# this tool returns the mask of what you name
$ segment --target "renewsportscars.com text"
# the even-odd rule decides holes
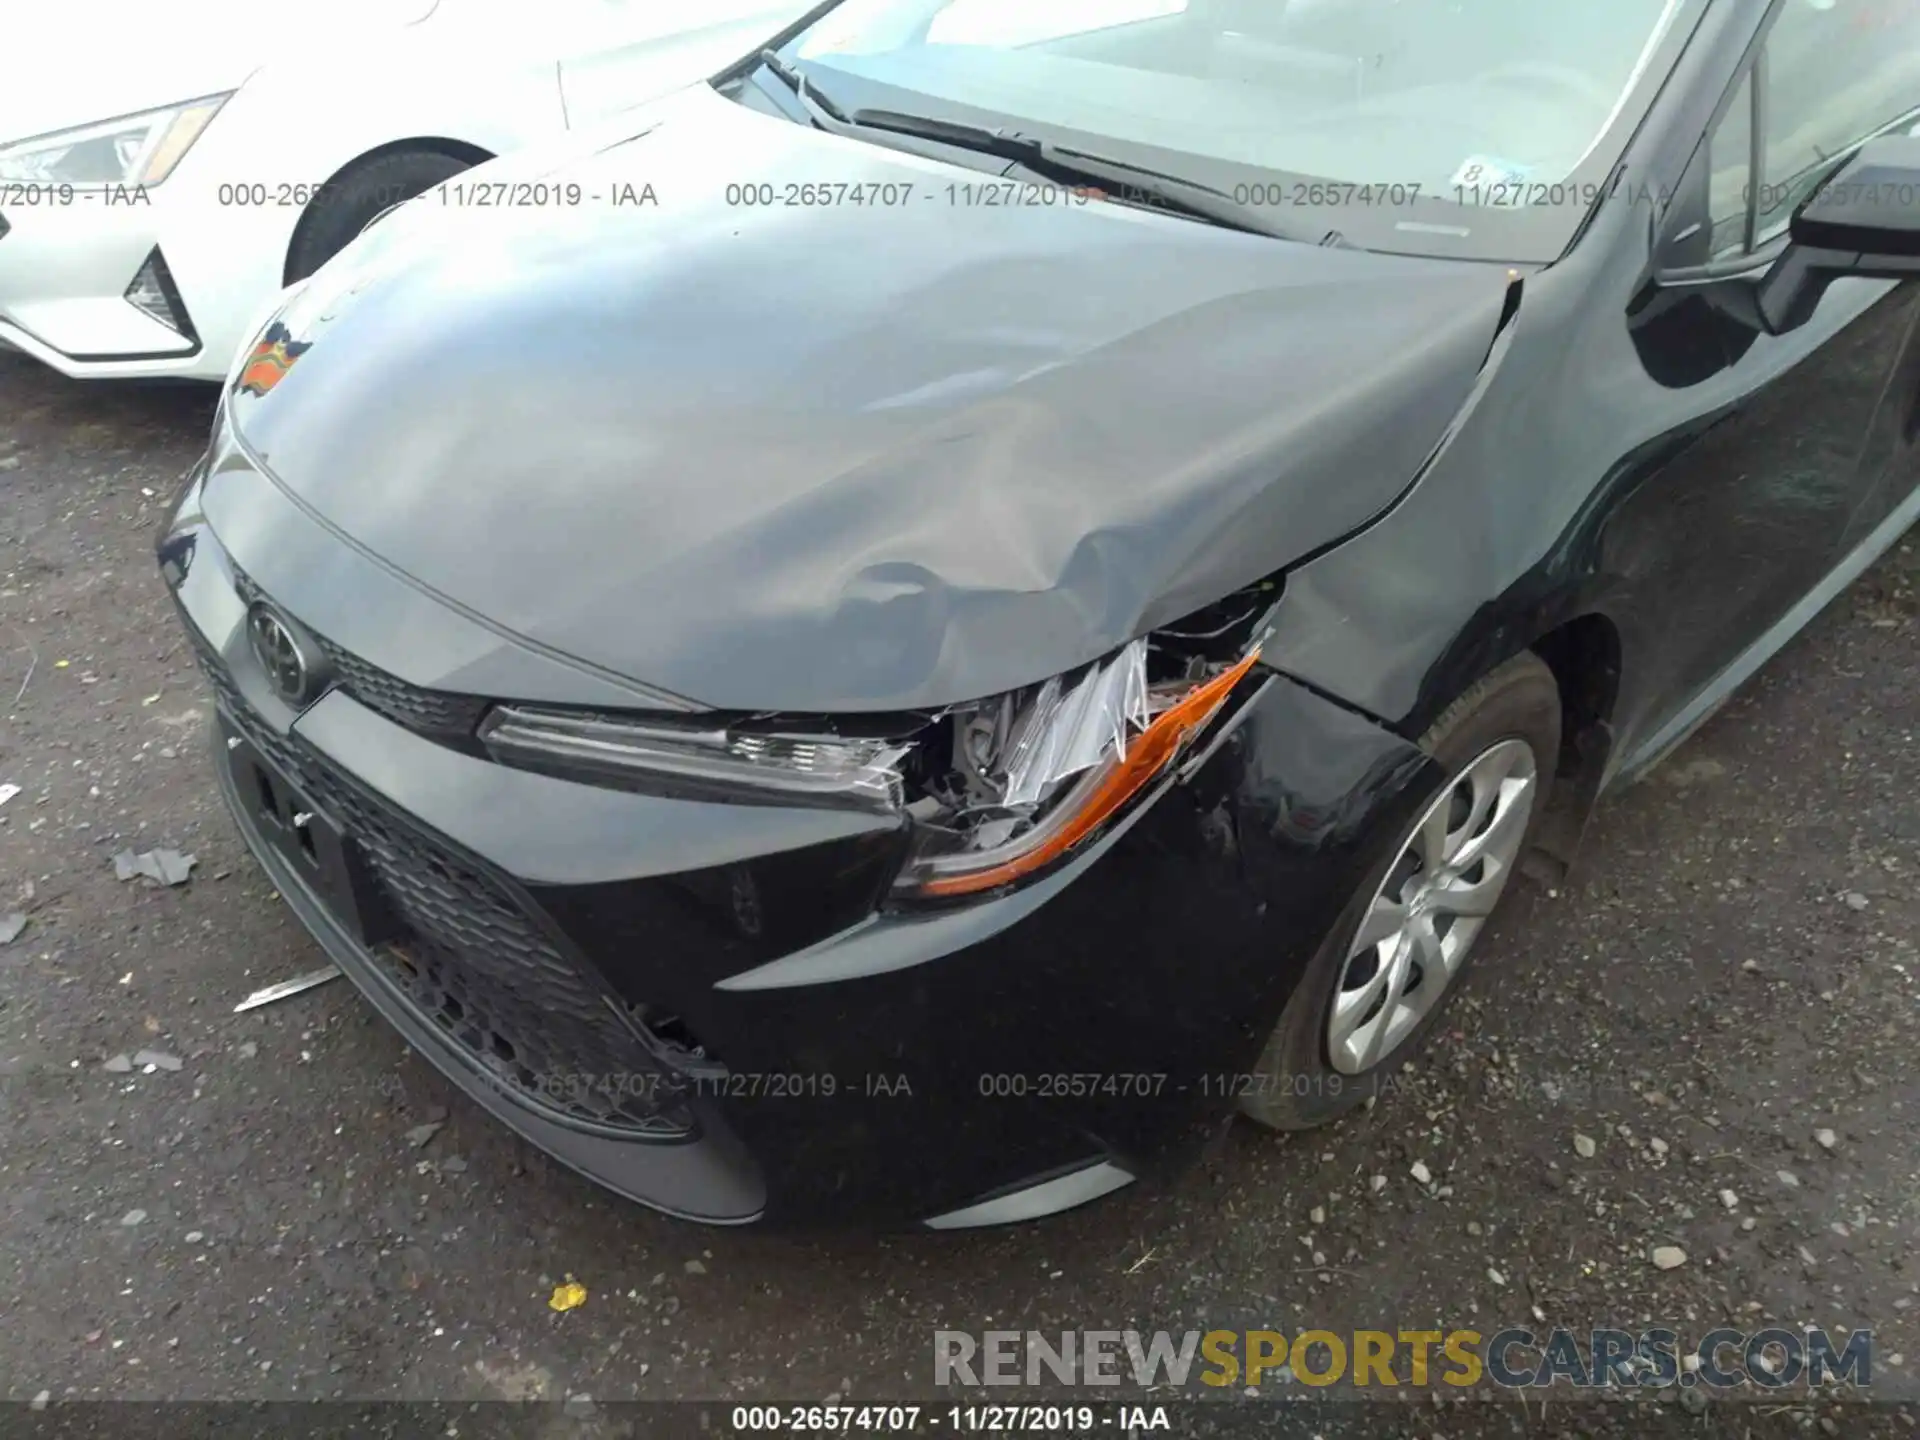
[[[1345,1382],[1362,1387],[1495,1385],[1507,1388],[1549,1387],[1562,1382],[1575,1388],[1697,1386],[1721,1389],[1752,1385],[1770,1389],[1841,1382],[1863,1388],[1872,1382],[1872,1335],[1855,1329],[1836,1340],[1820,1327],[1713,1330],[1688,1341],[1672,1329],[1505,1329],[1487,1334],[1472,1329],[1362,1330],[1341,1334],[1315,1328],[1288,1334],[1277,1330],[1141,1331],[936,1331],[934,1338],[934,1380],[941,1387],[1072,1385],[1229,1386],[1291,1381],[1315,1387]]]

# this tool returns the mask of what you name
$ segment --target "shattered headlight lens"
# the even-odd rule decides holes
[[[759,798],[771,804],[842,806],[884,812],[900,810],[904,797],[899,762],[912,747],[890,739],[766,733],[734,729],[704,729],[501,705],[493,710],[478,732],[480,740],[497,761],[597,783],[646,782],[645,788],[665,788],[737,801]]]
[[[938,795],[915,804],[915,847],[896,884],[896,892],[924,899],[951,899],[999,889],[1048,867],[1100,832],[1140,793],[1165,774],[1223,708],[1258,659],[1257,645],[1235,663],[1206,667],[1177,681],[1148,682],[1149,641],[1142,637],[1079,673],[955,711],[950,715],[953,775]]]
[[[962,900],[995,892],[1037,876],[1107,830],[1141,796],[1170,774],[1233,700],[1261,654],[1252,622],[1275,601],[1276,585],[1264,581],[1194,616],[1182,628],[1156,631],[1061,676],[979,702],[892,716],[648,717],[569,712],[522,705],[498,704],[481,725],[477,736],[495,761],[587,783],[731,803],[850,808],[897,817],[912,832],[893,896],[902,902]]]

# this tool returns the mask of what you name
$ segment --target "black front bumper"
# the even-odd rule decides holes
[[[715,1222],[926,1223],[1063,1174],[1163,1177],[1188,1160],[1228,1117],[1235,1075],[1252,1066],[1293,984],[1366,863],[1380,827],[1404,820],[1428,763],[1396,736],[1278,675],[1270,675],[1207,755],[1124,830],[1063,871],[1018,894],[935,915],[891,914],[878,904],[904,843],[898,826],[869,817],[700,803],[615,792],[516,771],[427,734],[365,677],[383,676],[412,702],[404,627],[388,654],[343,653],[342,683],[297,714],[278,706],[245,645],[243,578],[205,520],[189,514],[162,546],[169,580],[217,690],[223,726],[216,769],[243,836],[302,920],[384,1016],[477,1102],[548,1153],[621,1194],[680,1216]],[[317,880],[271,829],[296,802],[350,841],[365,893],[342,920],[339,879]],[[247,569],[276,599],[301,589],[260,573],[286,546],[248,550]],[[324,635],[338,619],[309,592],[294,614]],[[293,801],[259,793],[256,762],[288,784]]]
[[[537,1010],[537,991],[529,988],[505,1017],[487,1015],[435,977],[362,943],[290,858],[264,835],[256,807],[235,782],[234,756],[225,742],[238,728],[225,713],[216,728],[215,769],[223,797],[249,847],[293,910],[334,961],[403,1037],[476,1101],[544,1151],[619,1193],[673,1214],[714,1223],[743,1223],[760,1218],[765,1193],[754,1167],[723,1128],[696,1136],[695,1121],[678,1095],[662,1088],[669,1077],[656,1070],[628,1073],[624,1086],[566,1084],[574,1075],[612,1075],[606,1071],[533,1069],[530,1079],[490,1069],[480,1061],[480,1047],[462,1040],[446,1008],[449,998],[482,1024],[492,1020],[509,1034],[555,1034]],[[654,1119],[677,1144],[636,1144],[644,1129],[625,1134],[618,1125],[596,1125],[569,1114],[563,1102],[583,1094],[632,1105],[635,1097],[656,1102]],[[602,1046],[590,1043],[580,1056],[556,1055],[559,1064],[580,1067]],[[552,988],[557,995],[574,999],[571,975]]]

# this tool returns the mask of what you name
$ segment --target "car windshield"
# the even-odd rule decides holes
[[[1228,183],[1242,202],[1343,209],[1343,232],[1377,248],[1551,259],[1573,233],[1624,139],[1693,26],[1706,0],[1611,0],[1605,5],[1507,0],[846,0],[800,35],[785,51],[825,90],[862,104],[999,126],[1121,154],[1153,152],[1171,173]],[[1519,211],[1554,210],[1552,225]]]

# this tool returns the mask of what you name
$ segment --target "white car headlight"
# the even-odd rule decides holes
[[[155,185],[165,180],[225,102],[231,91],[111,120],[20,140],[0,147],[0,180],[77,185]]]

